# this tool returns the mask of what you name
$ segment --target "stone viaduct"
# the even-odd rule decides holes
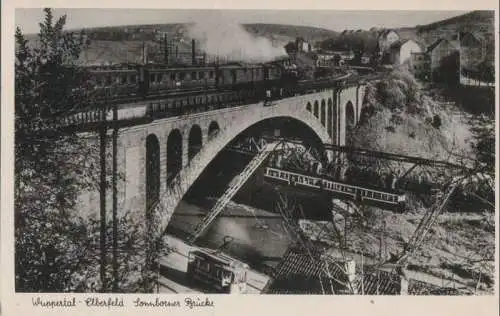
[[[161,224],[166,227],[174,210],[186,192],[210,161],[236,137],[250,127],[260,122],[276,118],[288,118],[303,123],[324,143],[346,145],[346,132],[359,121],[363,104],[365,85],[356,84],[348,86],[331,88],[278,100],[270,106],[264,106],[262,102],[208,111],[194,114],[158,119],[145,123],[119,129],[117,140],[117,170],[120,175],[117,188],[118,213],[132,212],[144,217],[153,200],[159,201],[156,211],[161,213]],[[81,194],[78,205],[90,214],[99,215],[99,191],[89,191]],[[144,101],[132,104],[121,105],[118,111],[118,118],[122,119],[144,115],[149,104]],[[112,190],[107,190],[107,208],[111,210]]]

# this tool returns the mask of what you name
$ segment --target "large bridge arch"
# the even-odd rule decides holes
[[[246,106],[236,108],[221,110],[218,114],[217,120],[229,123],[223,127],[215,137],[208,139],[198,153],[192,157],[190,163],[181,170],[177,178],[168,186],[166,191],[162,196],[160,205],[157,209],[157,211],[162,229],[166,228],[173,213],[178,204],[194,182],[201,174],[205,168],[218,154],[225,147],[239,135],[252,126],[270,119],[286,119],[299,122],[313,132],[318,143],[331,143],[331,138],[326,128],[322,125],[320,120],[312,113],[307,110],[307,102],[315,102],[319,105],[316,99],[328,98],[328,92],[321,92],[314,95],[301,96],[291,99],[276,102],[273,106],[266,107]],[[212,121],[215,117],[204,116],[204,119]]]

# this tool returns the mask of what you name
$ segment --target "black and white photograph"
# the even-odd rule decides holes
[[[206,295],[211,294],[441,296],[494,296],[497,286],[496,237],[496,84],[495,11],[375,10],[273,10],[66,8],[15,8],[15,24],[13,155],[14,276],[15,293],[116,293]],[[146,296],[140,304],[152,304]],[[32,304],[49,304],[40,299]]]

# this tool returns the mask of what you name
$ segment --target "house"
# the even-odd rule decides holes
[[[467,68],[472,67],[478,64],[484,60],[485,55],[484,53],[485,51],[483,43],[484,43],[483,39],[478,35],[473,33],[467,32],[463,32],[459,34],[460,56],[460,63],[462,66]]]
[[[386,271],[373,266],[358,266],[354,260],[340,260],[328,259],[317,250],[311,249],[307,251],[301,246],[292,246],[285,253],[283,258],[276,267],[273,279],[264,292],[268,294],[350,294],[377,295],[455,295],[460,293],[452,288],[443,287],[409,278],[405,274],[402,270],[397,268]]]
[[[310,52],[311,50],[311,44],[307,42],[304,38],[300,37],[297,37],[295,43],[298,51],[301,52]]]
[[[372,56],[371,55],[367,53],[363,53],[363,55],[361,57],[360,61],[362,65],[366,65],[370,64],[372,60]]]
[[[381,31],[380,31],[377,39],[379,52],[382,56],[387,52],[393,43],[397,42],[400,38],[397,32],[391,29],[385,29]]]
[[[395,42],[391,45],[389,50],[390,58],[390,63],[395,65],[399,65],[404,63],[412,58],[412,53],[422,53],[423,49],[421,45],[413,40],[409,40],[399,40]]]
[[[409,65],[409,71],[413,73],[416,78],[423,80],[430,80],[430,55],[425,52],[412,52],[411,55]]]
[[[394,273],[378,270],[368,267],[364,267],[363,275],[361,275],[360,267],[356,266],[356,262],[351,259],[343,260],[323,257],[315,250],[309,252],[301,247],[293,246],[287,250],[282,260],[278,265],[275,270],[273,281],[268,287],[266,291],[269,294],[364,294],[399,295],[408,293],[408,281]]]
[[[427,54],[429,54],[430,60],[430,65],[431,71],[433,71],[440,67],[441,64],[444,59],[453,55],[454,53],[459,52],[459,48],[452,44],[449,40],[440,38],[436,41],[427,48]]]

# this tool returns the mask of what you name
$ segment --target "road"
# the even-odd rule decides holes
[[[223,211],[197,243],[201,246],[216,249],[224,243],[224,237],[231,236],[232,242],[224,249],[225,253],[237,259],[248,263],[251,268],[247,276],[248,284],[248,294],[260,294],[270,278],[262,272],[262,265],[274,267],[280,261],[285,251],[295,239],[285,230],[282,219],[279,215],[245,206],[230,203],[228,207]],[[187,260],[188,253],[192,248],[185,241],[196,225],[206,213],[205,209],[183,202],[174,214],[167,230],[169,232],[168,245],[173,248],[173,252],[161,260],[162,269],[160,292],[165,293],[184,293],[201,292],[204,290],[190,288],[186,280]]]
[[[187,244],[181,239],[169,235],[168,240],[169,246],[173,248],[173,251],[168,255],[160,260],[160,264],[163,266],[162,271],[162,275],[159,279],[160,282],[159,293],[201,293],[205,291],[200,288],[192,288],[192,285],[187,283],[186,276],[189,251],[193,249],[193,247]],[[260,294],[268,282],[270,277],[253,269],[251,269],[247,275],[247,294]]]

